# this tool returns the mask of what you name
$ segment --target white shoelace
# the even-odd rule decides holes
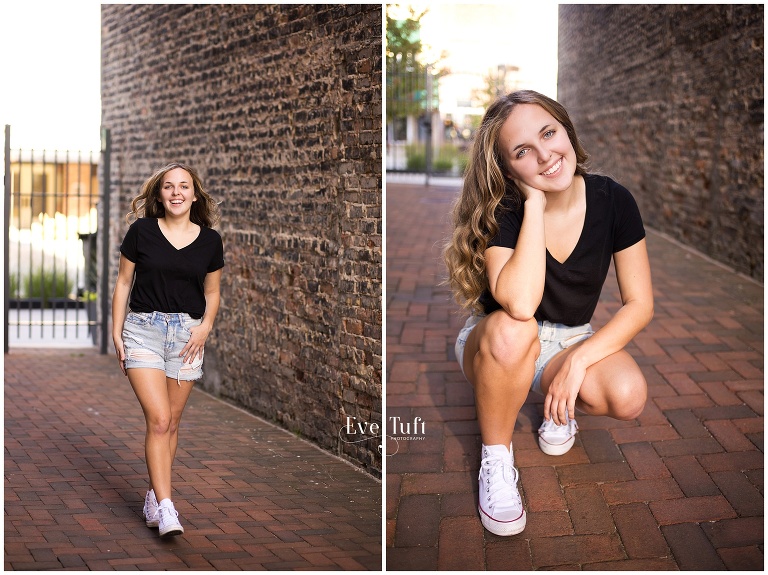
[[[577,422],[573,419],[570,419],[566,414],[566,423],[562,425],[557,425],[551,417],[549,420],[544,420],[539,430],[539,433],[555,433],[563,435],[572,435],[578,428]]]
[[[157,514],[158,509],[159,505],[154,494],[153,490],[150,490],[145,497],[145,507],[144,505],[145,515],[146,515],[148,511],[154,509],[153,517],[145,517],[148,519],[154,518]]]
[[[484,491],[481,495],[485,501],[485,505],[491,510],[500,511],[521,507],[522,503],[519,493],[516,487],[519,477],[518,473],[510,457],[505,457],[499,454],[489,453],[481,462],[480,480],[483,478],[483,468],[486,472],[485,474]],[[500,473],[502,477],[495,477]]]
[[[158,506],[158,512],[161,516],[165,513],[169,514],[171,518],[178,520],[179,513],[172,507],[168,507]],[[168,520],[168,516],[163,518],[165,524]]]

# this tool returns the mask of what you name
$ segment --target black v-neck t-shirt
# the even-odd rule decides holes
[[[224,267],[223,245],[221,237],[215,230],[201,226],[200,233],[194,241],[181,249],[175,248],[161,232],[157,218],[139,218],[128,229],[119,252],[136,265],[134,284],[131,293],[129,306],[133,312],[187,313],[195,319],[201,318],[205,311],[204,281],[207,274],[218,270]]]
[[[628,190],[608,177],[588,174],[584,176],[586,191],[586,212],[581,235],[573,251],[563,263],[559,262],[547,250],[545,284],[542,300],[535,314],[536,321],[546,321],[572,326],[586,324],[591,320],[610,266],[612,255],[637,243],[646,236],[640,212],[634,199]],[[507,208],[503,200],[496,214],[500,232],[489,242],[488,247],[497,246],[515,249],[523,219],[524,205],[518,211]],[[502,308],[487,289],[480,298],[486,314]]]

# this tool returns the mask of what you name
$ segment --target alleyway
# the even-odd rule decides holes
[[[381,566],[381,483],[339,459],[281,429],[199,391],[193,391],[183,419],[174,474],[175,503],[186,531],[183,536],[160,541],[157,530],[145,527],[141,514],[146,484],[146,468],[143,455],[144,425],[140,407],[113,356],[102,356],[91,350],[12,350],[5,358],[5,570],[115,570],[119,569],[272,570],[379,570]]]
[[[606,418],[580,416],[576,446],[566,455],[555,459],[540,452],[535,436],[542,419],[542,398],[531,396],[524,407],[515,434],[515,462],[520,468],[522,493],[529,516],[524,533],[503,539],[482,529],[476,509],[480,442],[471,387],[463,378],[453,354],[454,339],[463,321],[446,287],[437,285],[445,272],[440,260],[441,244],[449,232],[448,213],[458,187],[387,184],[387,418],[400,417],[402,421],[424,420],[425,435],[417,441],[398,441],[397,452],[386,460],[387,569],[391,570],[440,569],[674,570],[763,569],[763,287],[699,256],[650,231],[648,237],[656,301],[655,321],[628,348],[642,367],[649,384],[649,399],[641,418],[623,423]],[[601,326],[620,303],[614,275],[609,275],[593,325]]]

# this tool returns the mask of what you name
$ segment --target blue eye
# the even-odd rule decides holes
[[[522,157],[527,153],[527,149],[521,149],[516,156],[518,159]]]
[[[544,138],[547,139],[551,138],[555,134],[555,130],[553,128],[552,130],[548,130],[544,135]]]

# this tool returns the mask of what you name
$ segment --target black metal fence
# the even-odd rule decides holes
[[[430,68],[411,61],[393,60],[387,62],[386,84],[387,118],[387,170],[392,171],[429,173],[433,171],[433,122],[438,111],[437,84]]]
[[[99,203],[104,194],[100,192],[98,171],[100,154],[63,151],[13,150],[10,143],[10,126],[5,127],[5,241],[4,263],[5,281],[5,352],[10,346],[83,345],[102,343],[102,352],[106,351],[106,322],[99,312],[108,296],[99,281],[103,275],[98,266]]]

